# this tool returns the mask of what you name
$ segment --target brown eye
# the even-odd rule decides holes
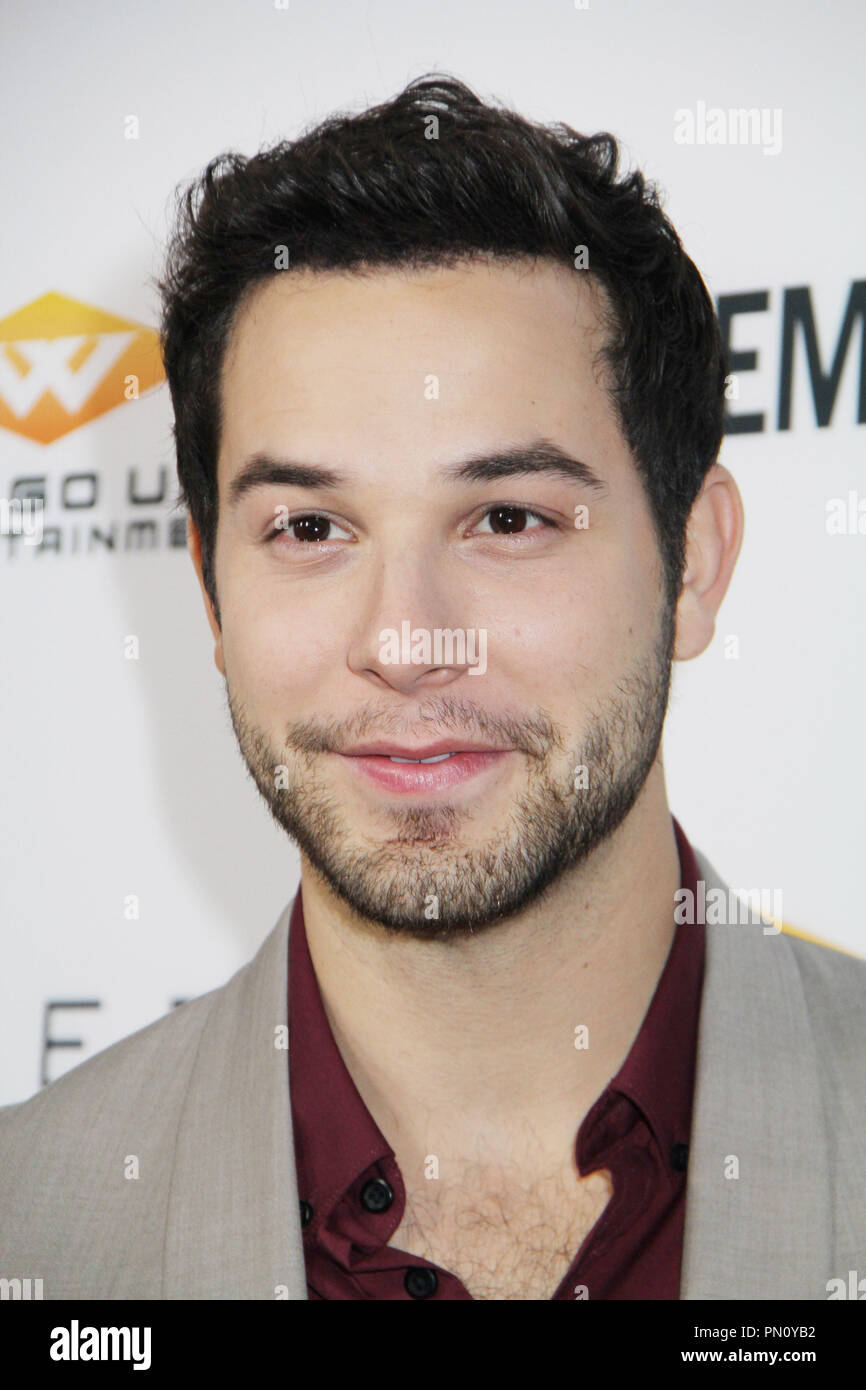
[[[266,539],[271,542],[283,535],[287,536],[291,546],[302,544],[316,544],[339,538],[330,536],[332,529],[340,531],[351,540],[347,532],[328,517],[321,514],[304,514],[296,517],[280,521],[272,530]]]
[[[332,524],[329,518],[317,515],[312,515],[299,518],[289,524],[289,530],[294,532],[294,538],[301,542],[317,542],[329,539],[328,533]]]
[[[503,535],[518,534],[527,530],[526,521],[527,517],[533,517],[540,521],[543,527],[554,527],[555,524],[539,514],[519,506],[498,506],[489,509],[482,520],[490,519],[491,531],[487,534]]]

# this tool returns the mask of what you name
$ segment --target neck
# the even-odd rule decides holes
[[[657,763],[626,821],[583,863],[562,877],[522,913],[471,938],[445,943],[396,937],[359,923],[302,856],[302,894],[308,944],[329,1022],[348,1070],[373,1117],[396,1152],[475,1154],[512,1159],[521,1137],[530,1137],[536,1155],[568,1151],[581,1119],[625,1059],[643,1020],[673,940],[673,896],[680,884],[680,865],[661,770]],[[576,1028],[588,1031],[576,1048]]]

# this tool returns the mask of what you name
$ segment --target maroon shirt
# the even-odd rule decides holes
[[[576,1133],[576,1159],[582,1177],[602,1167],[610,1170],[614,1190],[605,1209],[574,1255],[571,1267],[551,1297],[561,1301],[575,1299],[575,1286],[586,1286],[589,1299],[654,1300],[678,1299],[684,1226],[686,1175],[704,955],[704,925],[679,925],[640,1030],[622,1066],[587,1113]],[[291,915],[289,945],[289,1078],[309,1299],[472,1299],[460,1278],[431,1262],[387,1245],[405,1210],[405,1188],[393,1151],[370,1114],[343,1061],[328,1022],[308,948],[299,887]],[[682,886],[696,894],[697,867],[691,847],[676,819],[672,817],[680,860]]]

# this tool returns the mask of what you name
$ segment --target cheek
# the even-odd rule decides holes
[[[600,549],[598,570],[591,579],[592,588],[588,601],[594,608],[612,669],[619,672],[633,662],[637,653],[645,651],[657,628],[659,607],[662,599],[662,579],[660,558],[649,520],[641,509],[634,507],[629,514],[624,507],[621,524]]]
[[[339,643],[335,634],[326,623],[298,613],[283,602],[262,605],[261,595],[243,598],[240,594],[223,608],[223,647],[227,678],[232,690],[256,715],[257,722],[265,726],[284,719],[289,712],[310,713],[319,706],[328,681],[333,679]]]
[[[532,630],[535,635],[534,645],[546,672],[554,673],[560,666],[564,671],[585,669],[590,673],[619,669],[622,650],[629,640],[628,631],[642,621],[643,607],[639,585],[622,569],[596,564],[568,577],[565,583],[548,593],[536,596],[533,602],[533,615],[527,619],[526,631]]]
[[[658,598],[651,572],[618,549],[607,564],[600,563],[570,576],[567,582],[528,600],[522,612],[510,611],[510,622],[502,625],[503,645],[502,673],[507,685],[520,690],[523,705],[541,705],[566,726],[575,716],[580,722],[596,709],[599,700],[609,700],[624,672],[631,668],[646,646],[657,619]],[[491,669],[497,670],[496,654],[491,633]]]

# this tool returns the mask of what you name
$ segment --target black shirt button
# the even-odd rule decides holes
[[[407,1292],[411,1297],[419,1299],[430,1297],[438,1288],[438,1276],[434,1270],[427,1267],[412,1267],[407,1269],[404,1278],[404,1286]]]
[[[392,1205],[394,1198],[394,1193],[389,1183],[383,1178],[375,1178],[366,1182],[360,1192],[360,1202],[366,1210],[373,1213],[380,1213],[386,1210]]]
[[[689,1149],[689,1145],[684,1143],[677,1143],[672,1146],[670,1157],[671,1165],[675,1171],[682,1172],[686,1171],[688,1163]]]
[[[314,1214],[312,1205],[307,1200],[300,1200],[300,1218],[302,1227],[306,1228],[312,1220]]]

